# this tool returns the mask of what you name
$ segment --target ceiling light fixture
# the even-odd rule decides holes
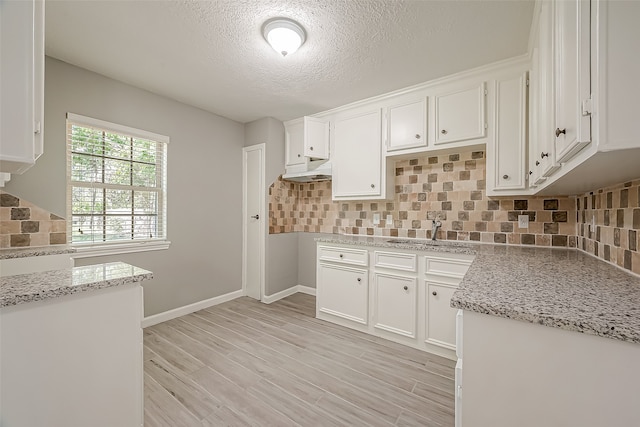
[[[265,22],[263,26],[263,35],[265,39],[272,47],[276,51],[282,55],[283,57],[295,52],[306,40],[306,33],[300,24],[288,18],[274,18]]]

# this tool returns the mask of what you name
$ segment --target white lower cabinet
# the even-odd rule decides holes
[[[427,309],[425,342],[438,345],[455,350],[456,346],[456,309],[450,307],[451,298],[457,287],[455,286],[432,282],[425,280],[425,287],[427,290],[426,301]]]
[[[417,291],[416,278],[375,272],[374,277],[375,302],[373,307],[374,309],[374,327],[386,331],[405,337],[415,338],[417,327]]]
[[[365,249],[357,245],[319,243],[317,265],[317,318],[348,327],[451,359],[456,360],[456,310],[450,307],[451,296],[462,279],[473,259],[474,255],[402,249],[369,247]]]
[[[323,283],[318,288],[317,311],[363,325],[368,325],[368,271],[363,269],[320,263],[318,267],[318,283]]]

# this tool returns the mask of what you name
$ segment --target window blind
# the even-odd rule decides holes
[[[73,244],[98,245],[116,242],[159,240],[166,240],[166,169],[168,137],[79,115],[68,113],[66,122],[67,136],[67,217],[69,241]]]

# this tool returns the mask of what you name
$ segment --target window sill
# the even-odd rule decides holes
[[[169,248],[171,242],[167,240],[161,241],[148,241],[124,243],[117,243],[87,246],[81,245],[70,246],[77,251],[70,256],[73,258],[84,258],[123,254],[130,253],[145,252],[150,251],[165,250]]]

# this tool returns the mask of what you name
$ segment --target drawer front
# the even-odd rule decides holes
[[[414,254],[398,253],[390,252],[374,251],[374,266],[377,268],[382,268],[413,272],[417,272],[417,256]]]
[[[318,259],[322,261],[328,261],[351,265],[368,266],[368,250],[355,249],[338,247],[318,246]]]
[[[434,275],[459,279],[463,278],[467,271],[471,263],[471,261],[434,257],[429,256],[425,258],[425,274]]]

